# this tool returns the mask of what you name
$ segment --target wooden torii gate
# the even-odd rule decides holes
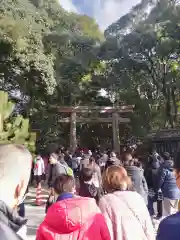
[[[63,118],[59,120],[59,122],[64,123],[70,123],[70,148],[72,152],[74,152],[76,148],[77,144],[76,133],[76,124],[79,123],[112,123],[113,139],[113,145],[114,149],[116,152],[120,152],[120,148],[119,129],[119,124],[122,123],[129,123],[131,119],[127,118],[123,118],[119,116],[122,113],[129,113],[133,112],[133,110],[134,106],[130,105],[128,106],[111,107],[99,106],[81,106],[73,107],[63,106],[58,108],[58,112],[63,113],[70,113],[70,117],[68,118]],[[77,113],[105,113],[112,114],[112,116],[110,117],[103,117],[105,118],[99,117],[77,117]]]

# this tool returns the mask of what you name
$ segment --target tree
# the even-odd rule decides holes
[[[134,9],[127,15],[118,21],[118,27],[113,30],[116,34],[116,38],[107,38],[106,42],[102,45],[103,50],[101,54],[108,63],[106,88],[110,90],[110,85],[115,84],[117,92],[121,101],[127,103],[136,103],[136,109],[134,117],[136,119],[134,129],[138,129],[139,134],[143,128],[145,130],[144,134],[148,130],[165,126],[170,127],[175,127],[178,123],[178,112],[177,103],[179,100],[179,62],[178,64],[179,42],[178,25],[180,20],[179,15],[180,8],[176,1],[161,0],[154,6],[146,17],[140,21],[134,21],[132,16],[138,16],[134,14]],[[130,20],[125,21],[125,18],[131,16]],[[112,46],[112,42],[116,43]],[[131,24],[133,21],[133,28]]]
[[[30,133],[29,130],[29,119],[25,119],[20,115],[15,116],[12,115],[15,105],[14,103],[8,101],[8,95],[6,92],[0,91],[0,99],[1,103],[0,108],[0,143],[6,144],[8,143],[23,144],[28,147],[30,151],[35,152],[36,134],[37,133]]]
[[[54,117],[57,113],[56,107],[64,104],[68,105],[75,104],[76,101],[81,102],[82,96],[89,86],[88,81],[84,81],[84,77],[93,72],[91,64],[96,58],[95,44],[103,38],[103,36],[94,20],[88,17],[66,12],[59,4],[57,0],[17,0],[15,1],[11,0],[7,1],[3,0],[0,9],[1,14],[0,21],[0,77],[1,89],[9,92],[18,103],[21,102],[17,111],[25,117],[29,117],[31,126],[37,130],[42,136],[37,141],[44,145],[50,141],[58,141],[62,133],[60,129],[65,128],[58,123],[58,118],[54,122]]]
[[[54,71],[53,55],[51,53],[47,54],[44,48],[43,39],[44,34],[52,27],[52,21],[42,15],[43,14],[38,13],[36,7],[29,1],[19,1],[2,1],[0,9],[1,13],[0,24],[0,49],[1,53],[0,62],[0,73],[1,89],[4,90],[19,92],[22,97],[28,99],[24,113],[25,116],[29,116],[31,110],[34,106],[34,102],[38,99],[40,99],[39,93],[42,92],[46,94],[52,94],[56,85],[56,81]]]

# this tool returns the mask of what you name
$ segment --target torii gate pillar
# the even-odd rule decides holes
[[[71,112],[70,117],[70,150],[73,154],[75,152],[77,145],[76,130],[76,112]]]
[[[113,113],[112,114],[112,123],[113,139],[113,147],[115,152],[120,153],[120,145],[119,130],[119,114],[115,112]]]

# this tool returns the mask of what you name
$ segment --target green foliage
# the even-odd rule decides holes
[[[82,101],[82,96],[86,90],[91,86],[85,83],[81,83],[81,79],[83,79],[84,75],[91,74],[92,70],[91,64],[96,58],[96,43],[103,39],[103,35],[94,20],[89,17],[67,12],[62,8],[57,0],[2,0],[0,8],[0,80],[2,90],[11,92],[14,91],[20,92],[21,96],[22,110],[24,116],[30,119],[30,126],[38,132],[38,143],[45,147],[52,141],[58,142],[60,138],[62,125],[61,127],[57,120],[55,124],[54,117],[57,113],[56,107],[63,105],[68,105],[77,103]]]
[[[38,148],[44,149],[51,144],[63,144],[68,145],[69,139],[69,125],[59,123],[59,119],[69,115],[57,113],[58,107],[64,105],[106,105],[112,106],[112,100],[116,104],[135,104],[135,110],[131,118],[131,123],[121,128],[121,136],[129,134],[144,136],[150,130],[165,127],[174,127],[179,126],[180,79],[179,50],[180,36],[179,32],[180,16],[180,6],[176,1],[164,0],[157,1],[143,0],[128,13],[110,26],[105,32],[105,40],[95,21],[87,16],[66,12],[56,0],[3,0],[0,9],[0,82],[3,90],[11,92],[16,91],[20,92],[22,114],[25,118],[19,116],[15,118],[11,116],[14,105],[9,103],[4,107],[0,106],[1,118],[5,140],[11,128],[17,139],[27,136],[28,123],[37,133]],[[110,124],[79,124],[77,128],[77,135],[80,136],[81,142],[92,145],[103,142],[108,145],[111,141],[112,131]],[[99,90],[105,89],[108,96],[99,96]],[[35,138],[33,134],[29,138],[33,143]]]
[[[129,13],[121,18],[115,23],[110,26],[105,32],[107,37],[106,42],[102,44],[101,57],[108,62],[107,75],[105,84],[107,91],[112,91],[112,85],[117,87],[113,91],[116,91],[117,101],[136,105],[135,112],[133,115],[131,130],[135,135],[145,135],[150,130],[165,127],[179,127],[178,106],[180,89],[179,47],[179,43],[180,37],[179,33],[180,15],[180,6],[177,1],[161,0],[156,3],[149,1],[143,1],[139,4]],[[147,14],[146,8],[151,5],[151,11]]]
[[[34,133],[29,133],[29,119],[24,119],[21,115],[13,116],[12,116],[15,105],[14,103],[8,101],[8,95],[6,92],[0,91],[0,103],[1,101],[0,110],[0,121],[1,119],[0,126],[0,143],[2,144],[8,143],[23,144],[28,147],[30,151],[34,152],[35,150],[36,134]]]
[[[64,40],[63,33],[75,33],[79,36],[84,36],[91,37],[92,32],[97,40],[98,39],[103,37],[94,21],[87,17],[68,13],[62,9],[56,0],[45,0],[41,1],[19,0],[14,1],[12,0],[7,1],[3,0],[1,1],[0,12],[1,12],[0,23],[0,81],[6,85],[10,84],[13,88],[14,84],[24,93],[30,96],[37,95],[39,91],[44,91],[48,94],[52,94],[58,82],[54,65],[57,57],[57,52],[47,50],[46,40],[48,36],[51,37],[52,33],[56,33],[63,41],[63,44],[59,45],[60,50],[65,48],[65,52],[72,52],[72,48],[67,43],[69,39]],[[62,57],[62,50],[59,56]]]

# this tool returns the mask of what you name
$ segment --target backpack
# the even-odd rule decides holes
[[[73,170],[69,167],[67,167],[66,172],[67,170],[67,175],[70,176],[74,177],[74,175]]]

